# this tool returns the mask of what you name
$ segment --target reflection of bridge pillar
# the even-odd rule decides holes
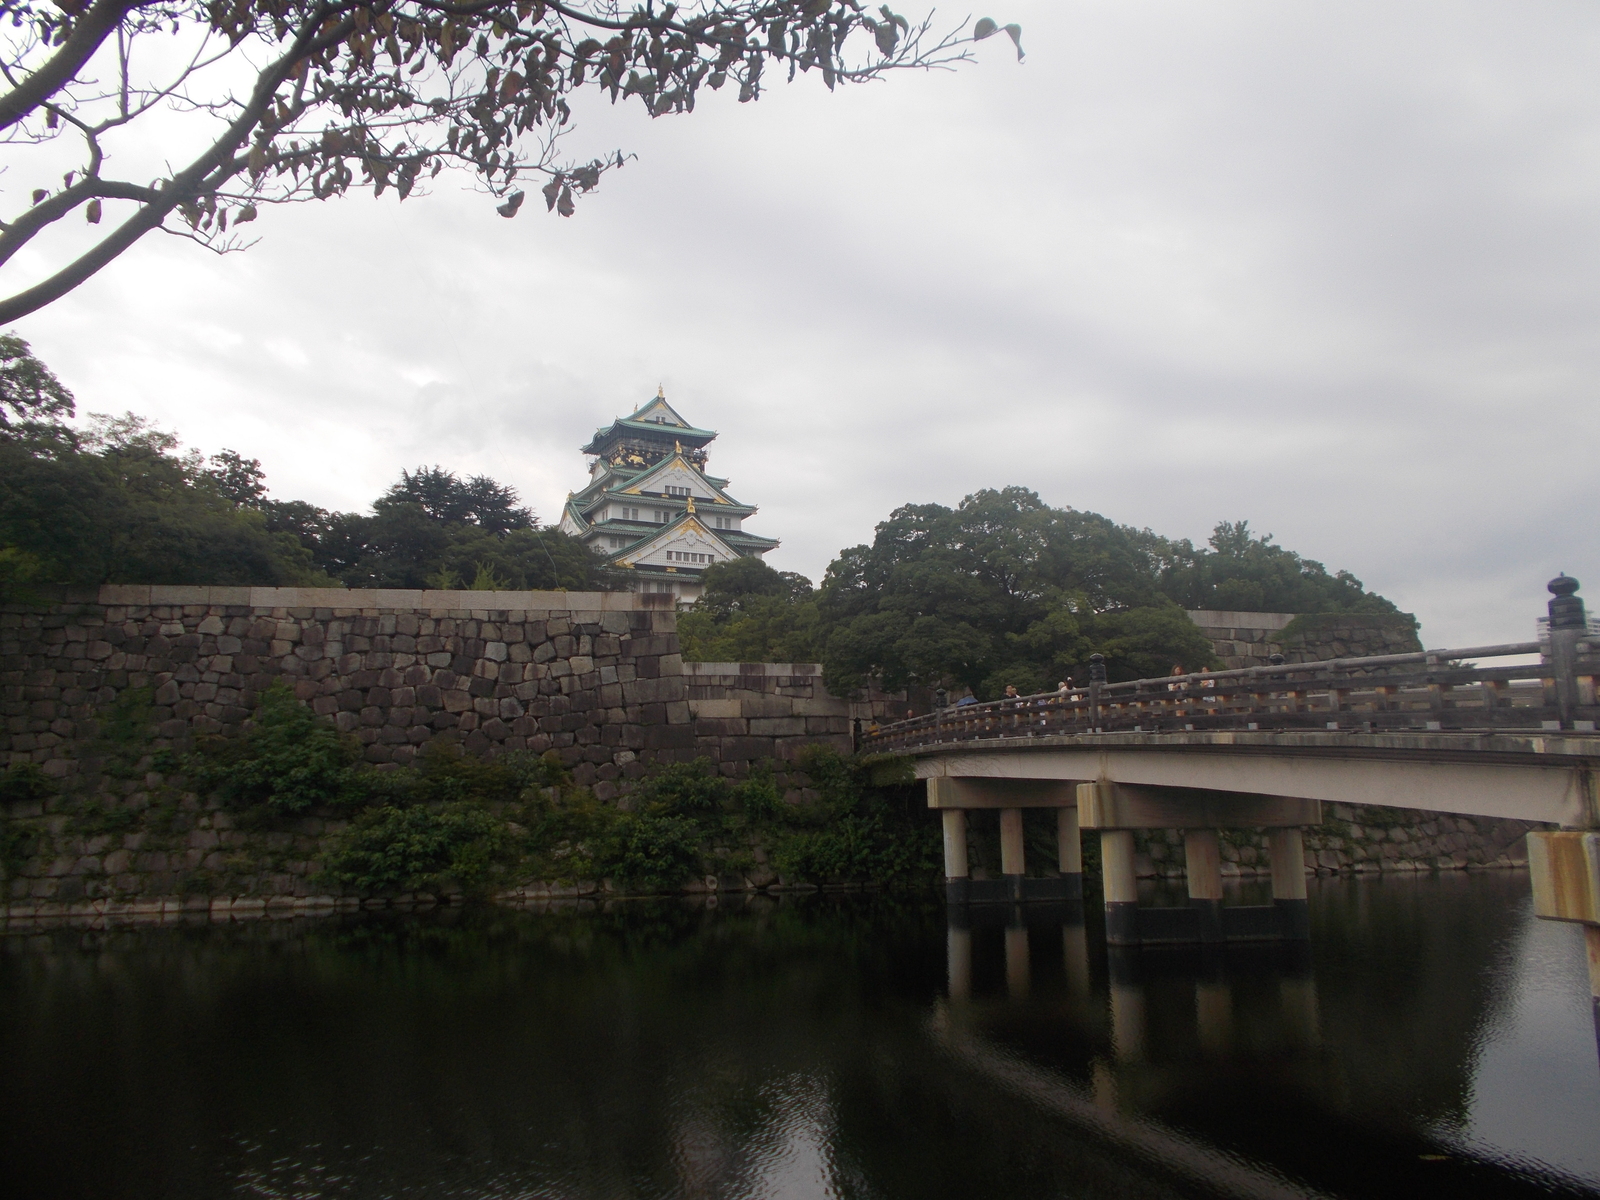
[[[1090,991],[1090,966],[1086,926],[1080,921],[1076,923],[1069,922],[1063,926],[1063,947],[1065,972],[1069,992],[1076,997],[1087,996]]]
[[[1101,854],[1107,941],[1113,945],[1137,945],[1139,941],[1137,883],[1134,861],[1134,835],[1130,829],[1110,829],[1101,832]]]
[[[1223,927],[1220,844],[1218,832],[1213,829],[1189,829],[1184,832],[1187,883],[1190,906],[1198,913],[1200,940],[1204,942],[1222,942],[1225,938]]]
[[[1298,976],[1285,976],[1280,981],[1280,997],[1285,1026],[1291,1044],[1306,1047],[1316,1046],[1320,1040],[1320,1021],[1318,1001],[1314,979],[1308,974]]]
[[[1310,936],[1303,834],[1299,827],[1287,827],[1268,830],[1274,905],[1279,911],[1284,936],[1304,939]]]
[[[1118,1062],[1135,1062],[1143,1059],[1145,1053],[1146,1019],[1144,987],[1137,974],[1137,954],[1129,950],[1111,950],[1108,954],[1109,990],[1113,1047]]]
[[[1000,810],[1001,870],[1007,884],[1010,899],[1021,900],[1023,895],[1023,880],[1026,875],[1023,815],[1020,808],[1008,808]]]
[[[951,1000],[964,1000],[969,998],[971,993],[972,953],[972,934],[964,919],[958,919],[953,915],[947,927],[947,959],[948,993]]]
[[[947,901],[960,902],[967,899],[969,876],[966,818],[965,811],[960,809],[945,809],[942,813],[944,851]]]
[[[1220,978],[1198,980],[1196,986],[1196,1014],[1199,1039],[1202,1050],[1207,1054],[1220,1055],[1228,1050],[1232,1041],[1232,1005],[1231,990],[1226,981]]]
[[[1028,996],[1031,984],[1031,970],[1029,952],[1029,933],[1020,911],[1014,911],[1012,918],[1005,931],[1005,961],[1008,995],[1013,999],[1023,999]]]

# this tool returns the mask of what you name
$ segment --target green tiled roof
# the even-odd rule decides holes
[[[602,440],[619,431],[648,434],[673,439],[697,447],[702,446],[717,437],[717,432],[689,427],[638,421],[627,418],[618,418],[609,426],[598,429],[588,445],[582,448],[583,453],[600,453],[598,447]]]

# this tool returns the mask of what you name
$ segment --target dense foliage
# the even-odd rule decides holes
[[[238,739],[220,739],[207,743],[191,764],[195,783],[238,810],[263,806],[280,814],[300,814],[315,806],[357,803],[363,798],[358,741],[317,719],[310,709],[296,699],[288,685],[280,682],[262,694],[250,729]]]
[[[625,891],[668,891],[708,874],[733,875],[760,871],[762,854],[782,876],[798,881],[869,880],[887,884],[923,884],[937,876],[939,860],[937,828],[912,786],[873,786],[869,767],[816,747],[797,764],[810,778],[817,798],[803,805],[786,804],[768,772],[737,782],[718,774],[707,760],[667,765],[641,781],[624,805],[600,802],[588,788],[575,786],[556,754],[509,753],[492,760],[475,759],[443,740],[428,745],[412,767],[380,770],[360,762],[355,744],[314,715],[283,686],[265,692],[244,737],[206,741],[181,764],[193,786],[224,801],[236,822],[257,829],[281,828],[311,813],[350,821],[325,844],[325,879],[359,893],[486,891],[523,879],[608,878]]]
[[[757,558],[749,557],[710,566],[703,575],[704,594],[693,608],[679,616],[678,631],[684,655],[689,660],[716,662],[813,661],[818,643],[818,614],[810,581],[797,573],[776,571]]]
[[[606,586],[595,556],[557,530],[540,528],[513,489],[481,475],[464,480],[438,466],[409,471],[373,504],[372,515],[330,512],[306,503],[269,499],[260,463],[227,449],[207,460],[140,417],[95,415],[86,431],[65,423],[75,412],[74,398],[17,337],[0,337],[0,597],[24,593],[31,585],[120,583],[502,589],[513,588],[587,589]]]
[[[223,492],[213,468],[196,454],[179,455],[177,439],[130,415],[120,418],[97,417],[86,433],[73,430],[57,421],[34,419],[0,431],[0,585],[136,583],[301,585],[327,581],[314,567],[309,551],[291,534],[272,531],[261,511],[239,505]]]
[[[815,592],[803,577],[775,572],[754,559],[710,567],[704,575],[705,595],[679,622],[685,657],[706,661],[823,661],[830,688],[849,690],[874,675],[892,690],[913,684],[994,699],[1010,684],[1025,694],[1050,689],[1066,678],[1086,680],[1089,655],[1104,654],[1112,681],[1165,674],[1177,663],[1190,670],[1216,665],[1211,649],[1183,609],[1207,607],[1262,611],[1394,613],[1394,607],[1346,572],[1336,573],[1251,533],[1246,522],[1220,524],[1206,549],[1114,523],[1098,514],[1048,507],[1031,491],[1018,487],[974,493],[953,509],[934,504],[903,506],[877,527],[874,543],[843,550]]]

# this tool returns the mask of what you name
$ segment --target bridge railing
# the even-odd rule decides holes
[[[947,742],[1124,731],[1153,732],[1220,730],[1595,730],[1600,719],[1596,682],[1600,677],[1600,643],[1580,642],[1572,666],[1575,697],[1558,696],[1558,669],[1548,661],[1482,666],[1480,661],[1540,654],[1540,643],[1530,642],[1263,666],[1079,686],[1029,696],[947,707],[930,714],[866,730],[863,749],[886,750]]]

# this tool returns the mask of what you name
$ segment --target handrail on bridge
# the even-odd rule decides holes
[[[1593,732],[1600,717],[1595,681],[1600,675],[1600,643],[1569,638],[1561,653],[1538,662],[1483,667],[1469,660],[1538,655],[1547,647],[1536,641],[1229,669],[1107,683],[1102,655],[1091,655],[1091,683],[1027,696],[946,707],[926,715],[869,729],[862,738],[862,749],[888,750],[971,740],[1129,731],[1343,729],[1372,731],[1394,729],[1549,729]]]

